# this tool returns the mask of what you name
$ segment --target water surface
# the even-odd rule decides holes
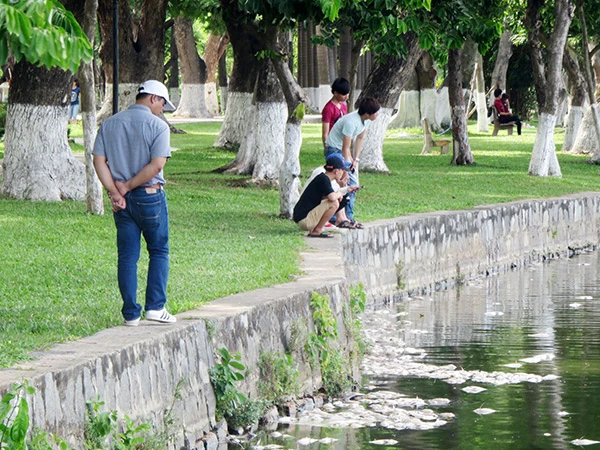
[[[278,445],[282,448],[329,449],[554,449],[579,448],[571,442],[577,439],[600,441],[600,253],[594,252],[567,259],[555,260],[497,275],[469,281],[460,287],[401,302],[391,308],[367,313],[364,318],[365,331],[373,343],[374,354],[365,359],[363,386],[364,393],[394,392],[428,403],[411,409],[415,411],[431,410],[437,417],[425,418],[424,424],[437,424],[430,429],[406,430],[393,429],[383,420],[362,428],[339,428],[293,424],[279,425],[278,432],[292,436],[271,437],[270,432],[261,433],[259,446]],[[347,405],[335,411],[348,413],[355,406]],[[485,388],[479,393],[465,392],[465,388]],[[518,374],[528,377],[530,381],[514,381]],[[390,440],[388,445],[377,445],[370,442]],[[307,437],[325,441],[308,443]],[[431,373],[431,364],[442,370]]]

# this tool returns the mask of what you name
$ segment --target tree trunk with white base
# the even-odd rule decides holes
[[[205,97],[206,69],[206,64],[199,56],[197,50],[193,30],[193,20],[180,16],[175,19],[174,28],[174,34],[176,41],[180,61],[181,85],[181,97],[177,109],[174,113],[174,117],[193,118],[202,118],[213,117],[206,108]]]
[[[253,102],[252,114],[246,118],[249,122],[246,134],[243,138],[237,155],[233,163],[227,169],[225,173],[252,174],[253,183],[271,183],[276,184],[280,166],[284,156],[286,112],[286,105],[283,100],[283,96],[279,82],[275,74],[270,60],[264,60],[257,79]]]
[[[119,106],[118,110],[122,111],[126,109],[130,106],[135,103],[135,98],[137,95],[141,83],[119,83],[119,94],[118,98]],[[104,85],[106,89],[105,94],[105,100],[101,107],[101,108],[97,115],[98,124],[102,123],[102,122],[113,114],[113,84],[108,82]]]
[[[477,107],[477,119],[478,131],[483,132],[489,132],[488,124],[487,105],[485,84],[483,68],[483,59],[481,54],[478,54],[477,58],[476,77],[476,100],[475,100]]]
[[[361,161],[360,166],[362,170],[373,171],[390,172],[383,159],[383,143],[388,126],[392,118],[392,112],[398,102],[399,96],[411,76],[422,53],[418,43],[418,39],[414,33],[408,33],[403,36],[407,50],[406,59],[394,56],[390,56],[376,63],[369,74],[367,80],[355,105],[357,109],[361,100],[367,97],[375,97],[382,106],[376,120],[370,124],[365,136],[362,151],[360,157]]]
[[[140,7],[133,11],[128,2],[120,1],[118,14],[119,26],[119,111],[126,109],[134,103],[138,88],[145,80],[154,79],[162,82],[164,77],[165,22],[168,0],[154,0],[142,2]],[[114,0],[98,0],[98,20],[101,36],[101,44],[99,52],[107,82],[107,89],[103,106],[97,117],[100,123],[112,114],[112,101],[113,63],[114,53],[113,32]]]
[[[549,28],[541,15],[541,3],[534,0],[528,0],[527,11],[524,24],[528,32],[528,41],[531,48],[531,57],[534,81],[539,111],[539,123],[528,173],[537,176],[562,176],[556,155],[556,151],[553,136],[562,80],[562,65],[569,27],[574,13],[574,5],[568,0],[555,0],[554,30]]]
[[[277,183],[281,165],[284,159],[285,149],[287,108],[285,102],[266,102],[257,104],[256,125],[254,136],[254,145],[256,149],[254,153],[256,156],[252,173],[252,178],[255,183],[270,183],[276,185]]]
[[[463,73],[461,66],[461,61],[460,50],[453,49],[448,51],[448,83],[449,103],[451,110],[452,133],[453,139],[453,158],[451,163],[454,165],[467,165],[474,164],[474,159],[472,155],[468,138],[466,114],[466,109],[464,100],[462,87]]]
[[[415,70],[411,75],[400,95],[396,109],[398,110],[396,115],[392,119],[388,127],[391,128],[403,128],[420,126],[420,96],[417,71]]]
[[[248,133],[248,123],[251,119],[250,108],[258,74],[261,64],[256,57],[257,53],[264,50],[254,34],[254,29],[244,21],[244,13],[237,10],[237,3],[230,0],[220,0],[223,13],[234,56],[234,62],[228,85],[227,102],[227,107],[224,119],[217,139],[214,144],[215,147],[235,148],[241,144],[242,140]]]
[[[225,116],[217,139],[214,144],[215,147],[233,148],[240,145],[243,139],[248,133],[249,123],[252,117],[253,111],[251,106],[253,93],[249,92],[239,92],[228,89],[227,100],[227,107]]]
[[[86,194],[85,199],[88,212],[92,214],[104,214],[104,208],[102,186],[98,178],[94,167],[92,154],[96,136],[96,101],[94,75],[93,62],[89,63],[83,63],[80,67],[78,73],[81,89],[81,95],[80,97],[85,153]],[[84,4],[84,9],[80,12],[74,12],[75,16],[81,24],[83,29],[93,47],[96,26],[97,0],[86,0]]]
[[[577,58],[566,46],[563,57],[563,67],[567,73],[570,90],[570,106],[568,114],[565,134],[562,151],[572,152],[583,119],[584,109],[586,106],[586,82]],[[573,152],[578,154],[578,151]]]
[[[224,53],[229,42],[229,38],[227,35],[219,36],[211,33],[205,47],[204,60],[206,67],[205,98],[205,102],[208,113],[214,116],[219,114],[219,107],[216,83],[216,72],[221,58]]]
[[[205,84],[192,84],[182,83],[181,88],[181,96],[179,104],[176,111],[173,113],[173,117],[188,118],[209,118],[213,116],[208,111],[205,102]]]
[[[561,177],[562,175],[556,154],[554,138],[554,130],[556,122],[556,116],[542,113],[539,118],[538,126],[528,173],[531,175],[544,176],[550,176]]]
[[[575,154],[587,154],[592,155],[599,151],[600,151],[600,143],[597,139],[593,116],[592,117],[593,111],[589,106],[583,113],[583,119],[581,120],[581,124],[575,137],[571,148],[570,153]]]
[[[16,199],[58,201],[70,199],[83,200],[85,195],[85,166],[74,158],[67,141],[68,113],[70,94],[71,74],[60,69],[47,70],[22,60],[14,66],[13,75],[7,110],[3,172],[1,191],[3,195]]]
[[[580,106],[571,106],[567,117],[567,121],[565,135],[563,143],[562,150],[573,154],[586,153],[590,153],[594,151],[590,148],[581,147],[582,142],[576,144],[580,135],[585,134],[582,128],[584,117],[584,108]],[[583,138],[588,140],[588,137]]]
[[[299,179],[301,169],[299,159],[299,155],[302,142],[301,125],[299,120],[287,121],[285,135],[285,155],[281,167],[279,177],[280,213],[282,217],[291,219],[293,215],[293,210],[300,196],[300,191],[301,185]]]

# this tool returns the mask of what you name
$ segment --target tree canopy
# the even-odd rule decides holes
[[[24,58],[31,63],[43,65],[48,68],[57,67],[76,73],[81,61],[89,62],[93,55],[92,47],[73,14],[65,9],[63,5],[54,0],[0,0],[0,32],[5,39],[0,39],[0,65],[5,63],[11,54],[17,62]]]

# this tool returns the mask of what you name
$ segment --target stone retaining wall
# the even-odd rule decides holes
[[[391,220],[374,222],[361,232],[348,234],[343,241],[346,277],[350,281],[363,283],[371,300],[388,300],[404,293],[413,293],[435,289],[470,277],[495,272],[550,256],[566,255],[575,249],[597,246],[600,241],[600,193],[585,193],[547,200],[530,200],[475,208],[471,210],[411,215]]]
[[[223,347],[240,352],[249,371],[245,390],[257,392],[259,351],[282,353],[290,349],[291,329],[301,320],[311,329],[310,296],[316,291],[329,296],[337,320],[342,344],[349,345],[343,324],[343,306],[348,300],[348,283],[362,282],[371,300],[389,299],[404,293],[431,289],[459,279],[500,270],[551,255],[563,255],[574,249],[598,245],[600,238],[600,194],[592,193],[541,201],[524,201],[463,211],[422,214],[371,223],[363,230],[352,230],[335,239],[310,239],[311,248],[303,254],[303,276],[294,282],[219,299],[201,308],[178,315],[179,323],[165,326],[144,322],[137,328],[116,327],[77,341],[58,345],[11,369],[0,370],[0,392],[5,392],[13,382],[27,379],[36,390],[30,401],[33,426],[67,437],[70,443],[81,448],[86,401],[100,398],[108,409],[115,409],[138,422],[151,420],[160,427],[165,409],[171,405],[178,387],[183,400],[175,403],[175,416],[185,430],[186,437],[192,442],[214,424],[215,401],[208,374],[214,363],[214,350]],[[319,385],[319,373],[313,374],[300,356],[294,360],[300,364],[301,376],[307,391]]]

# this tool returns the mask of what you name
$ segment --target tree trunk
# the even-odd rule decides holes
[[[308,99],[302,89],[293,76],[288,64],[286,64],[284,58],[274,58],[272,62],[285,98],[287,107],[287,120],[285,132],[285,153],[279,176],[280,210],[280,216],[291,219],[293,213],[293,209],[300,196],[300,184],[299,180],[300,170],[299,154],[302,142],[301,125],[302,114],[299,110],[308,105]],[[281,43],[270,43],[275,45],[274,52],[282,55]]]
[[[317,57],[316,66],[318,77],[318,102],[316,105],[320,112],[331,97],[331,90],[330,86],[331,82],[331,78],[329,73],[328,54],[328,48],[323,45],[317,45],[316,52],[317,50]],[[320,27],[317,27],[317,34],[320,34]]]
[[[151,2],[143,2],[141,8],[133,16],[129,2],[123,1],[119,2],[119,110],[125,109],[135,102],[135,98],[139,85],[149,79],[164,80],[164,58],[165,22],[168,0],[155,0]],[[112,115],[113,67],[113,0],[99,0],[98,9],[98,17],[101,34],[101,44],[99,52],[103,65],[107,82],[105,101],[98,115],[98,120],[102,121]]]
[[[422,56],[417,66],[418,86],[420,101],[420,113],[419,122],[413,125],[419,127],[421,118],[427,118],[432,130],[439,130],[440,127],[436,119],[436,101],[435,82],[437,73],[434,67],[434,62],[430,53],[424,51]]]
[[[563,58],[563,66],[568,75],[568,82],[570,86],[570,104],[565,135],[562,150],[575,153],[585,153],[580,149],[575,149],[574,146],[583,119],[584,109],[586,102],[586,90],[584,77],[575,55],[572,55],[566,46]]]
[[[228,33],[232,46],[234,57],[234,62],[229,81],[228,92],[227,109],[219,135],[214,146],[219,147],[233,148],[238,147],[250,131],[248,124],[254,113],[251,103],[258,72],[261,65],[255,56],[263,49],[250,28],[243,20],[242,13],[238,11],[234,1],[228,0],[220,0]],[[236,165],[235,160],[224,168],[229,168]]]
[[[218,69],[218,75],[219,87],[221,102],[221,111],[224,115],[227,109],[228,91],[228,79],[226,59],[226,53],[225,51],[219,60]]]
[[[171,55],[170,59],[165,66],[166,73],[168,78],[166,85],[169,91],[170,102],[177,108],[180,102],[179,81],[179,57],[176,42],[174,26],[171,27],[170,51]]]
[[[340,37],[339,44],[339,76],[351,81],[351,64],[353,43],[352,34],[352,29],[348,26],[344,26]],[[354,89],[356,85],[351,84],[352,89]]]
[[[600,145],[600,117],[598,113],[598,105],[595,100],[594,89],[594,82],[592,72],[592,66],[589,53],[589,45],[587,29],[583,7],[583,2],[580,0],[577,2],[580,25],[582,30],[582,42],[585,72],[585,77],[590,104],[591,104],[590,113],[593,120],[595,135],[594,141],[598,144],[590,161],[591,163],[600,164],[600,153],[599,149]]]
[[[206,65],[206,78],[205,89],[206,93],[205,100],[207,110],[210,115],[218,115],[219,111],[216,82],[216,73],[219,62],[229,43],[229,38],[227,35],[219,36],[210,33],[205,49],[204,57],[204,61]]]
[[[537,176],[562,176],[556,155],[553,133],[556,120],[559,96],[559,88],[561,84],[561,70],[568,30],[573,16],[574,6],[567,0],[555,0],[555,7],[554,30],[550,33],[545,30],[547,45],[544,53],[541,35],[543,23],[540,10],[543,3],[539,0],[528,0],[525,28],[528,32],[528,41],[530,45],[534,81],[540,117],[528,173]]]
[[[1,190],[2,194],[10,198],[35,200],[56,201],[71,199],[80,200],[84,199],[86,189],[85,166],[73,157],[67,139],[68,110],[70,102],[71,73],[55,68],[50,70],[21,60],[14,68],[7,110],[5,144],[4,166]]]
[[[205,62],[199,56],[196,48],[196,44],[193,32],[193,20],[180,16],[175,20],[174,33],[180,58],[182,89],[180,102],[177,109],[174,113],[174,117],[197,118],[213,117],[206,108],[205,99],[206,67]]]
[[[413,33],[409,33],[403,36],[408,51],[406,59],[390,56],[376,63],[368,77],[364,88],[357,102],[357,106],[361,99],[367,97],[374,97],[380,102],[381,106],[378,117],[367,130],[361,154],[361,169],[369,171],[390,172],[383,159],[383,142],[387,128],[390,122],[401,92],[413,73],[421,54],[417,36]]]
[[[478,132],[489,132],[488,123],[489,123],[487,111],[486,93],[483,66],[483,59],[481,54],[478,54],[477,58],[476,77],[476,94],[477,116]]]
[[[452,165],[469,165],[475,163],[470,147],[468,137],[466,115],[466,110],[463,93],[463,72],[461,66],[461,58],[459,49],[450,49],[448,55],[448,90],[451,113],[453,144],[453,154]]]
[[[96,174],[92,159],[93,148],[96,136],[96,101],[93,62],[89,63],[82,63],[78,72],[78,76],[81,88],[81,92],[80,97],[84,139],[85,155],[86,193],[85,199],[88,212],[92,214],[104,214],[104,208],[102,186]],[[93,47],[95,34],[98,0],[85,0],[83,13],[80,17],[77,13],[75,16],[81,25]]]
[[[489,105],[491,106],[494,101],[493,93],[494,89],[499,88],[506,91],[506,81],[509,62],[512,55],[512,34],[509,30],[505,30],[501,35],[498,47],[497,56],[491,78],[491,91],[489,99]]]

